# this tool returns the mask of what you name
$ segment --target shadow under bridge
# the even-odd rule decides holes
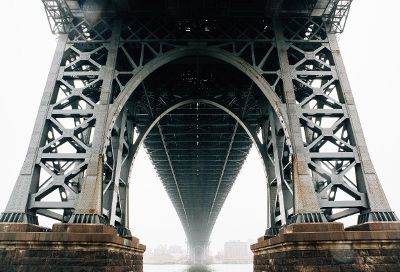
[[[207,252],[210,236],[218,215],[254,141],[259,149],[262,142],[257,135],[261,133],[260,127],[268,117],[268,112],[272,114],[268,101],[252,80],[239,70],[230,65],[209,57],[199,56],[192,56],[176,60],[159,68],[145,79],[130,97],[116,121],[112,134],[117,136],[121,122],[130,123],[135,132],[131,136],[137,153],[137,148],[142,142],[177,212],[186,234],[189,248],[194,250],[195,259],[204,258]],[[113,148],[111,143],[108,149]]]

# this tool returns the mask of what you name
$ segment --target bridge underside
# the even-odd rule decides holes
[[[196,17],[207,17],[211,18],[225,16],[231,16],[235,17],[240,16],[250,17],[255,16],[262,16],[266,14],[272,15],[282,13],[308,15],[318,5],[326,6],[329,1],[309,0],[216,0],[212,1],[208,0],[199,1],[191,0],[157,0],[153,1],[137,0],[85,0],[81,1],[75,1],[76,10],[82,11],[87,13],[99,11],[113,13],[115,12],[121,14],[138,16],[139,15],[164,16],[174,16],[191,18]],[[76,7],[79,4],[83,9]],[[71,6],[73,1],[69,1]]]
[[[165,188],[171,199],[185,229],[190,245],[207,245],[215,222],[225,200],[241,168],[252,145],[252,141],[243,127],[227,110],[233,111],[242,120],[246,120],[247,128],[258,133],[261,119],[266,117],[260,109],[267,104],[266,99],[248,77],[234,67],[211,58],[197,56],[178,60],[159,69],[144,81],[128,103],[133,106],[131,116],[135,116],[138,133],[145,133],[147,126],[156,116],[163,116],[149,132],[144,141],[145,147]]]
[[[92,224],[111,225],[115,231],[104,230],[107,237],[117,235],[131,239],[129,220],[129,178],[131,167],[139,146],[143,143],[157,172],[177,211],[193,252],[204,255],[217,216],[253,144],[258,149],[266,170],[268,202],[266,214],[268,221],[267,236],[280,235],[277,239],[267,242],[261,240],[254,250],[262,258],[276,241],[285,241],[285,234],[300,223],[318,223],[315,232],[328,232],[332,225],[327,223],[358,214],[358,223],[398,220],[386,199],[368,152],[335,35],[343,30],[351,0],[201,1],[91,1],[43,0],[53,33],[59,34],[59,40],[26,159],[5,212],[0,215],[0,222],[38,224],[38,214],[67,224],[59,228],[68,235],[68,229],[79,232]],[[144,248],[132,244],[138,250],[139,262]],[[125,240],[117,239],[117,245],[125,244]],[[337,241],[341,244],[342,226]],[[82,234],[74,235],[74,239],[82,239]],[[350,244],[357,237],[349,235]],[[50,232],[45,238],[54,241]]]
[[[152,1],[140,0],[41,0],[44,4],[52,31],[55,33],[66,33],[72,19],[78,17],[84,17],[91,20],[96,20],[101,17],[115,17],[115,16],[128,18],[137,17],[146,17],[161,18],[165,17],[190,19],[197,18],[207,19],[224,18],[245,18],[282,16],[293,17],[305,17],[310,16],[323,17],[329,27],[330,32],[339,33],[343,32],[351,4],[352,0],[212,0],[214,1],[206,0],[199,1],[193,0],[156,0]]]

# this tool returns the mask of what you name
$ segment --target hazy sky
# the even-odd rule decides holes
[[[400,43],[398,13],[400,4],[399,0],[355,0],[353,4],[345,33],[340,36],[340,45],[358,108],[359,113],[372,159],[392,208],[400,215],[400,180],[398,172],[400,160],[399,127],[400,91],[399,82],[400,68],[400,56],[398,50]],[[0,210],[4,209],[23,162],[27,148],[56,43],[56,38],[50,32],[41,1],[37,0],[21,0],[19,1],[3,1],[0,22],[1,41],[0,46],[1,57],[0,76],[0,119],[1,123],[0,144],[1,155],[0,160],[1,185],[0,196]],[[131,228],[134,235],[139,237],[143,243],[153,248],[159,244],[174,244],[185,245],[184,233],[176,214],[145,152],[141,150],[134,165],[134,174],[132,178],[131,211]],[[258,154],[252,150],[218,218],[212,237],[211,249],[215,252],[223,248],[223,242],[230,240],[253,240],[262,235],[266,227],[266,190],[264,174]]]

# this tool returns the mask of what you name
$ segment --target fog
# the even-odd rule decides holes
[[[400,146],[398,142],[400,131],[398,118],[400,91],[398,79],[400,74],[399,35],[398,11],[400,7],[399,1],[393,0],[360,0],[353,3],[345,33],[339,36],[341,49],[371,156],[389,201],[396,212],[400,216],[400,184],[398,176]],[[0,145],[1,154],[0,161],[1,184],[0,199],[0,211],[4,209],[25,157],[41,97],[56,44],[56,37],[51,34],[41,1],[25,0],[21,1],[3,1],[0,22],[0,32],[2,36],[0,46],[1,57],[0,118],[1,122]],[[185,246],[185,236],[176,214],[146,154],[142,148],[134,165],[134,173],[132,178],[131,207],[131,227],[133,234],[141,239],[143,243],[153,248],[159,244],[174,244]],[[212,236],[211,250],[215,252],[221,250],[225,241],[232,240],[253,240],[262,235],[266,227],[266,183],[260,159],[256,151],[252,150],[226,202],[216,223]]]

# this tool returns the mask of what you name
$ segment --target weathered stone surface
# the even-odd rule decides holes
[[[32,272],[63,271],[80,272],[105,271],[120,272],[124,271],[143,272],[143,254],[145,250],[145,246],[141,245],[138,239],[134,237],[130,240],[117,236],[116,230],[111,227],[102,225],[56,224],[51,231],[44,232],[32,225],[22,224],[2,224],[0,227],[0,272],[10,272],[14,271],[23,272],[27,271]]]
[[[0,233],[3,232],[45,232],[49,231],[49,229],[35,225],[22,223],[15,224],[5,223],[1,223],[0,221]]]
[[[358,225],[352,226],[346,228],[346,231],[400,231],[400,223],[398,222],[369,222],[371,223],[366,223]]]
[[[265,237],[259,239],[257,244],[252,245],[251,248],[254,253],[254,272],[285,271],[293,271],[315,272],[319,271],[328,272],[333,271],[337,272],[358,271],[376,272],[381,271],[400,271],[400,223],[368,223],[357,226],[344,229],[340,223],[318,223],[314,224],[292,224],[283,229],[278,236],[269,239]]]

